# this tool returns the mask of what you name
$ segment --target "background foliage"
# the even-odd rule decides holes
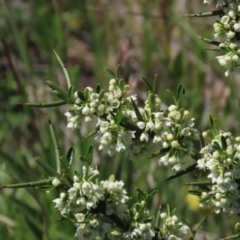
[[[200,130],[204,130],[209,127],[208,115],[218,119],[218,128],[237,132],[239,124],[239,79],[224,79],[224,72],[215,60],[215,53],[204,50],[208,46],[196,36],[200,35],[212,39],[212,27],[213,19],[192,19],[181,17],[182,13],[200,12],[211,9],[211,6],[204,6],[201,0],[192,1],[182,0],[175,1],[171,0],[126,0],[118,1],[102,0],[94,1],[40,0],[36,1],[22,0],[1,0],[0,5],[0,78],[0,184],[30,181],[40,179],[43,173],[35,163],[32,155],[38,155],[51,165],[54,158],[54,149],[51,140],[47,120],[50,117],[56,129],[61,154],[65,154],[69,146],[75,146],[78,157],[86,151],[86,147],[93,139],[81,142],[82,138],[91,130],[91,126],[84,126],[83,130],[74,132],[66,128],[67,122],[63,114],[67,109],[65,105],[57,109],[41,109],[23,108],[18,102],[45,102],[57,99],[46,86],[45,81],[51,80],[66,88],[62,72],[52,51],[54,48],[67,67],[74,83],[80,89],[89,86],[94,86],[99,82],[106,87],[110,76],[104,71],[105,67],[115,70],[119,63],[122,67],[122,76],[131,87],[131,92],[136,93],[141,100],[145,100],[144,87],[139,80],[142,75],[150,81],[156,73],[158,77],[158,91],[163,102],[170,106],[172,98],[166,89],[176,92],[178,84],[182,82],[187,92],[181,104],[192,113]],[[67,221],[55,221],[61,217],[52,202],[54,195],[32,189],[3,189],[0,194],[0,230],[2,238],[18,240],[29,239],[74,239],[74,227]],[[186,200],[187,187],[181,186],[179,180],[163,181],[169,176],[164,169],[159,167],[156,159],[149,159],[146,155],[134,162],[127,161],[122,154],[112,159],[96,150],[95,163],[102,174],[102,179],[108,178],[110,174],[115,173],[116,177],[125,181],[128,192],[135,198],[134,187],[149,191],[155,188],[159,191],[152,204],[153,214],[161,203],[164,209],[167,203],[177,208],[177,213],[192,224],[197,222],[208,212],[202,212],[194,205],[195,199]],[[199,237],[206,235],[208,239],[216,239],[234,233],[230,223],[238,221],[237,217],[209,216]],[[181,182],[187,182],[186,177],[180,177]],[[76,157],[75,162],[77,168],[80,160]]]

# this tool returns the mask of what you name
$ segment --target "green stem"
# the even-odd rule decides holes
[[[66,102],[62,100],[60,100],[56,101],[47,103],[19,103],[20,105],[30,107],[45,108],[47,108],[59,106],[67,104]]]
[[[20,188],[33,187],[47,185],[51,185],[51,183],[53,179],[54,178],[50,178],[48,179],[42,180],[31,182],[24,183],[12,184],[1,186],[0,187],[1,188]]]

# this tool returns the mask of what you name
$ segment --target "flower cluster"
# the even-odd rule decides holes
[[[64,217],[68,218],[75,222],[77,229],[75,236],[79,239],[106,239],[114,240],[119,238],[128,239],[151,240],[155,233],[151,223],[144,223],[143,219],[150,217],[149,212],[145,210],[144,214],[135,213],[134,220],[131,220],[131,215],[128,209],[128,205],[127,205],[129,198],[126,191],[123,187],[124,185],[122,181],[117,181],[109,180],[101,181],[97,184],[92,182],[99,176],[99,172],[90,168],[83,167],[83,173],[81,178],[80,175],[75,175],[73,186],[67,190],[63,187],[61,189],[61,183],[58,179],[54,179],[52,183],[54,186],[61,190],[60,197],[54,200],[56,207]],[[123,218],[126,222],[125,227],[122,221]]]
[[[111,156],[117,152],[126,152],[129,159],[135,160],[141,153],[155,145],[159,146],[161,149],[165,149],[164,154],[160,159],[159,163],[171,168],[175,172],[183,170],[190,165],[193,152],[193,140],[198,139],[198,131],[194,127],[194,119],[189,117],[189,111],[179,108],[178,104],[169,106],[168,108],[162,109],[161,101],[158,95],[149,92],[143,107],[138,106],[138,102],[135,95],[124,97],[124,94],[129,87],[121,80],[112,79],[109,83],[108,93],[99,88],[95,91],[91,88],[87,87],[84,91],[75,93],[74,103],[70,106],[70,110],[65,114],[68,119],[68,128],[79,128],[83,118],[86,121],[92,121],[94,116],[97,118],[95,139],[99,144],[99,150],[103,150]]]
[[[53,201],[63,217],[69,219],[74,222],[77,229],[75,235],[78,240],[91,240],[96,239],[100,240],[107,239],[111,240],[124,239],[140,240],[165,239],[189,239],[190,229],[181,223],[176,216],[168,216],[163,213],[161,214],[162,222],[162,228],[158,231],[154,226],[155,217],[151,216],[148,208],[149,202],[155,191],[150,194],[143,193],[140,189],[141,197],[137,197],[139,201],[129,207],[129,198],[125,189],[122,181],[115,181],[112,175],[109,180],[101,181],[98,180],[99,172],[90,167],[83,166],[81,177],[77,172],[73,177],[73,185],[68,190],[57,178],[53,179],[52,184],[60,193],[60,197]]]
[[[194,153],[193,140],[198,140],[198,131],[194,127],[194,119],[189,117],[189,112],[185,110],[181,109],[179,111],[178,106],[172,105],[166,110],[167,117],[163,119],[163,126],[165,127],[160,128],[155,136],[154,140],[162,145],[162,148],[165,149],[169,148],[169,151],[165,154],[159,159],[159,164],[167,167],[171,169],[175,173],[185,169],[192,164],[192,159],[191,157]]]
[[[240,1],[238,0],[224,1],[226,0],[217,0],[217,7],[222,7],[222,12],[220,15],[220,20],[216,21],[213,26],[214,28],[214,37],[220,37],[222,36],[227,38],[225,41],[219,44],[219,49],[225,54],[221,56],[217,56],[220,65],[226,68],[227,70],[225,73],[226,76],[230,76],[234,73],[240,73],[240,47],[239,43],[240,31]],[[205,0],[204,3],[210,3],[212,0]]]
[[[200,199],[200,207],[211,207],[216,213],[225,212],[233,214],[240,214],[240,193],[238,185],[240,181],[240,137],[233,138],[230,132],[220,132],[213,137],[211,137],[209,132],[204,132],[203,135],[206,138],[210,137],[211,142],[201,149],[202,158],[197,161],[198,167],[201,170],[207,170],[210,172],[208,176],[212,183],[211,188],[207,191],[202,192]]]
[[[177,219],[179,218],[175,215],[168,214],[164,212],[160,214],[160,216],[163,222],[162,231],[163,237],[164,239],[175,240],[187,240],[191,239],[192,235],[192,233],[189,227]]]

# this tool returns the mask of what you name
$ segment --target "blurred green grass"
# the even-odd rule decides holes
[[[239,79],[224,79],[224,71],[218,65],[215,59],[215,53],[204,50],[208,46],[196,37],[200,35],[212,39],[212,27],[213,19],[191,19],[182,17],[180,14],[208,10],[212,7],[202,5],[202,1],[170,0],[113,1],[107,0],[92,1],[42,0],[34,1],[10,0],[1,2],[0,15],[1,38],[0,47],[0,125],[0,184],[23,181],[33,181],[42,177],[43,172],[36,164],[32,156],[37,155],[54,166],[54,149],[50,137],[47,121],[49,115],[54,125],[59,141],[61,154],[65,154],[68,148],[74,144],[78,156],[84,153],[91,139],[85,142],[79,141],[91,130],[91,126],[84,127],[85,132],[73,132],[66,128],[66,120],[63,114],[67,110],[66,106],[55,109],[33,109],[23,108],[17,103],[24,102],[45,102],[57,99],[45,85],[45,80],[51,80],[66,88],[63,74],[52,51],[54,48],[65,64],[76,87],[82,89],[87,86],[93,86],[99,82],[106,87],[110,76],[104,71],[105,67],[115,70],[119,63],[122,67],[122,76],[131,87],[131,93],[136,93],[144,101],[144,87],[139,80],[142,75],[150,81],[156,73],[159,79],[158,88],[162,101],[168,105],[173,103],[171,95],[166,90],[176,91],[178,85],[181,81],[187,90],[182,102],[183,107],[190,110],[200,130],[208,128],[208,115],[217,118],[220,129],[230,130],[236,133],[239,125]],[[54,222],[60,217],[52,202],[55,195],[31,189],[25,190],[1,190],[0,199],[0,230],[2,238],[15,240],[36,239],[74,239],[74,227],[67,221]],[[161,203],[165,209],[167,202],[172,208],[177,207],[179,214],[190,223],[196,223],[202,218],[201,213],[189,211],[185,198],[187,190],[178,180],[164,181],[169,174],[157,165],[157,159],[148,160],[146,155],[134,162],[127,161],[122,153],[112,159],[95,150],[95,162],[102,174],[103,179],[115,172],[117,178],[125,180],[127,190],[134,199],[136,186],[148,191],[157,188],[159,192],[153,202],[153,214]],[[209,218],[204,226],[206,231],[210,233],[217,232],[219,238],[233,233],[233,228],[229,223],[237,219],[215,216]],[[76,157],[76,168],[79,168],[79,161]],[[188,180],[181,178],[181,183]]]

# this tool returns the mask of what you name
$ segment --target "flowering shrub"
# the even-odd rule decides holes
[[[181,99],[185,92],[184,87],[180,84],[171,104],[164,104],[156,92],[156,76],[151,84],[142,79],[147,88],[147,96],[144,104],[139,104],[136,95],[128,95],[129,87],[120,76],[119,67],[116,75],[108,69],[113,78],[109,80],[108,90],[97,84],[95,89],[88,87],[81,91],[75,91],[67,72],[58,56],[56,56],[63,69],[68,86],[67,92],[49,80],[48,85],[60,99],[60,101],[39,105],[45,107],[59,106],[67,103],[69,107],[65,115],[67,119],[67,127],[73,129],[81,129],[83,121],[95,123],[93,131],[86,138],[93,137],[99,149],[112,157],[115,153],[124,152],[130,161],[136,160],[141,154],[146,153],[151,157],[157,159],[159,164],[170,170],[173,175],[170,179],[198,170],[206,178],[187,184],[193,187],[189,192],[199,197],[201,208],[211,208],[212,213],[240,214],[240,137],[235,137],[230,133],[217,129],[216,122],[210,116],[211,129],[207,130],[201,134],[197,129],[189,111],[181,107]],[[183,220],[179,219],[169,207],[167,213],[160,210],[154,216],[150,210],[150,203],[157,191],[147,193],[137,188],[138,199],[134,202],[125,190],[123,181],[119,181],[112,175],[107,179],[102,180],[100,172],[92,166],[94,148],[91,144],[86,155],[81,157],[82,163],[82,168],[76,171],[71,163],[74,158],[74,147],[70,148],[65,157],[56,156],[56,170],[43,161],[36,157],[36,161],[48,174],[45,180],[15,185],[6,185],[1,188],[42,186],[48,191],[56,191],[59,197],[53,200],[62,218],[70,220],[76,227],[75,237],[80,240],[101,239],[172,240],[183,240],[194,239],[198,229],[202,226],[202,221],[195,229]],[[217,0],[216,5],[219,9],[206,14],[192,14],[191,16],[217,15],[221,18],[214,23],[214,37],[227,36],[227,41],[220,43],[207,41],[216,44],[225,55],[216,57],[220,64],[227,68],[226,76],[234,72],[238,74],[240,67],[239,57],[240,7],[240,1]],[[58,149],[53,129],[51,131],[55,149]],[[239,234],[224,239],[239,239]],[[39,107],[38,104],[27,103],[26,106]],[[205,0],[204,4],[213,2]],[[156,147],[161,150],[155,152]],[[239,223],[235,230],[239,230]],[[200,150],[195,146],[201,146]]]

